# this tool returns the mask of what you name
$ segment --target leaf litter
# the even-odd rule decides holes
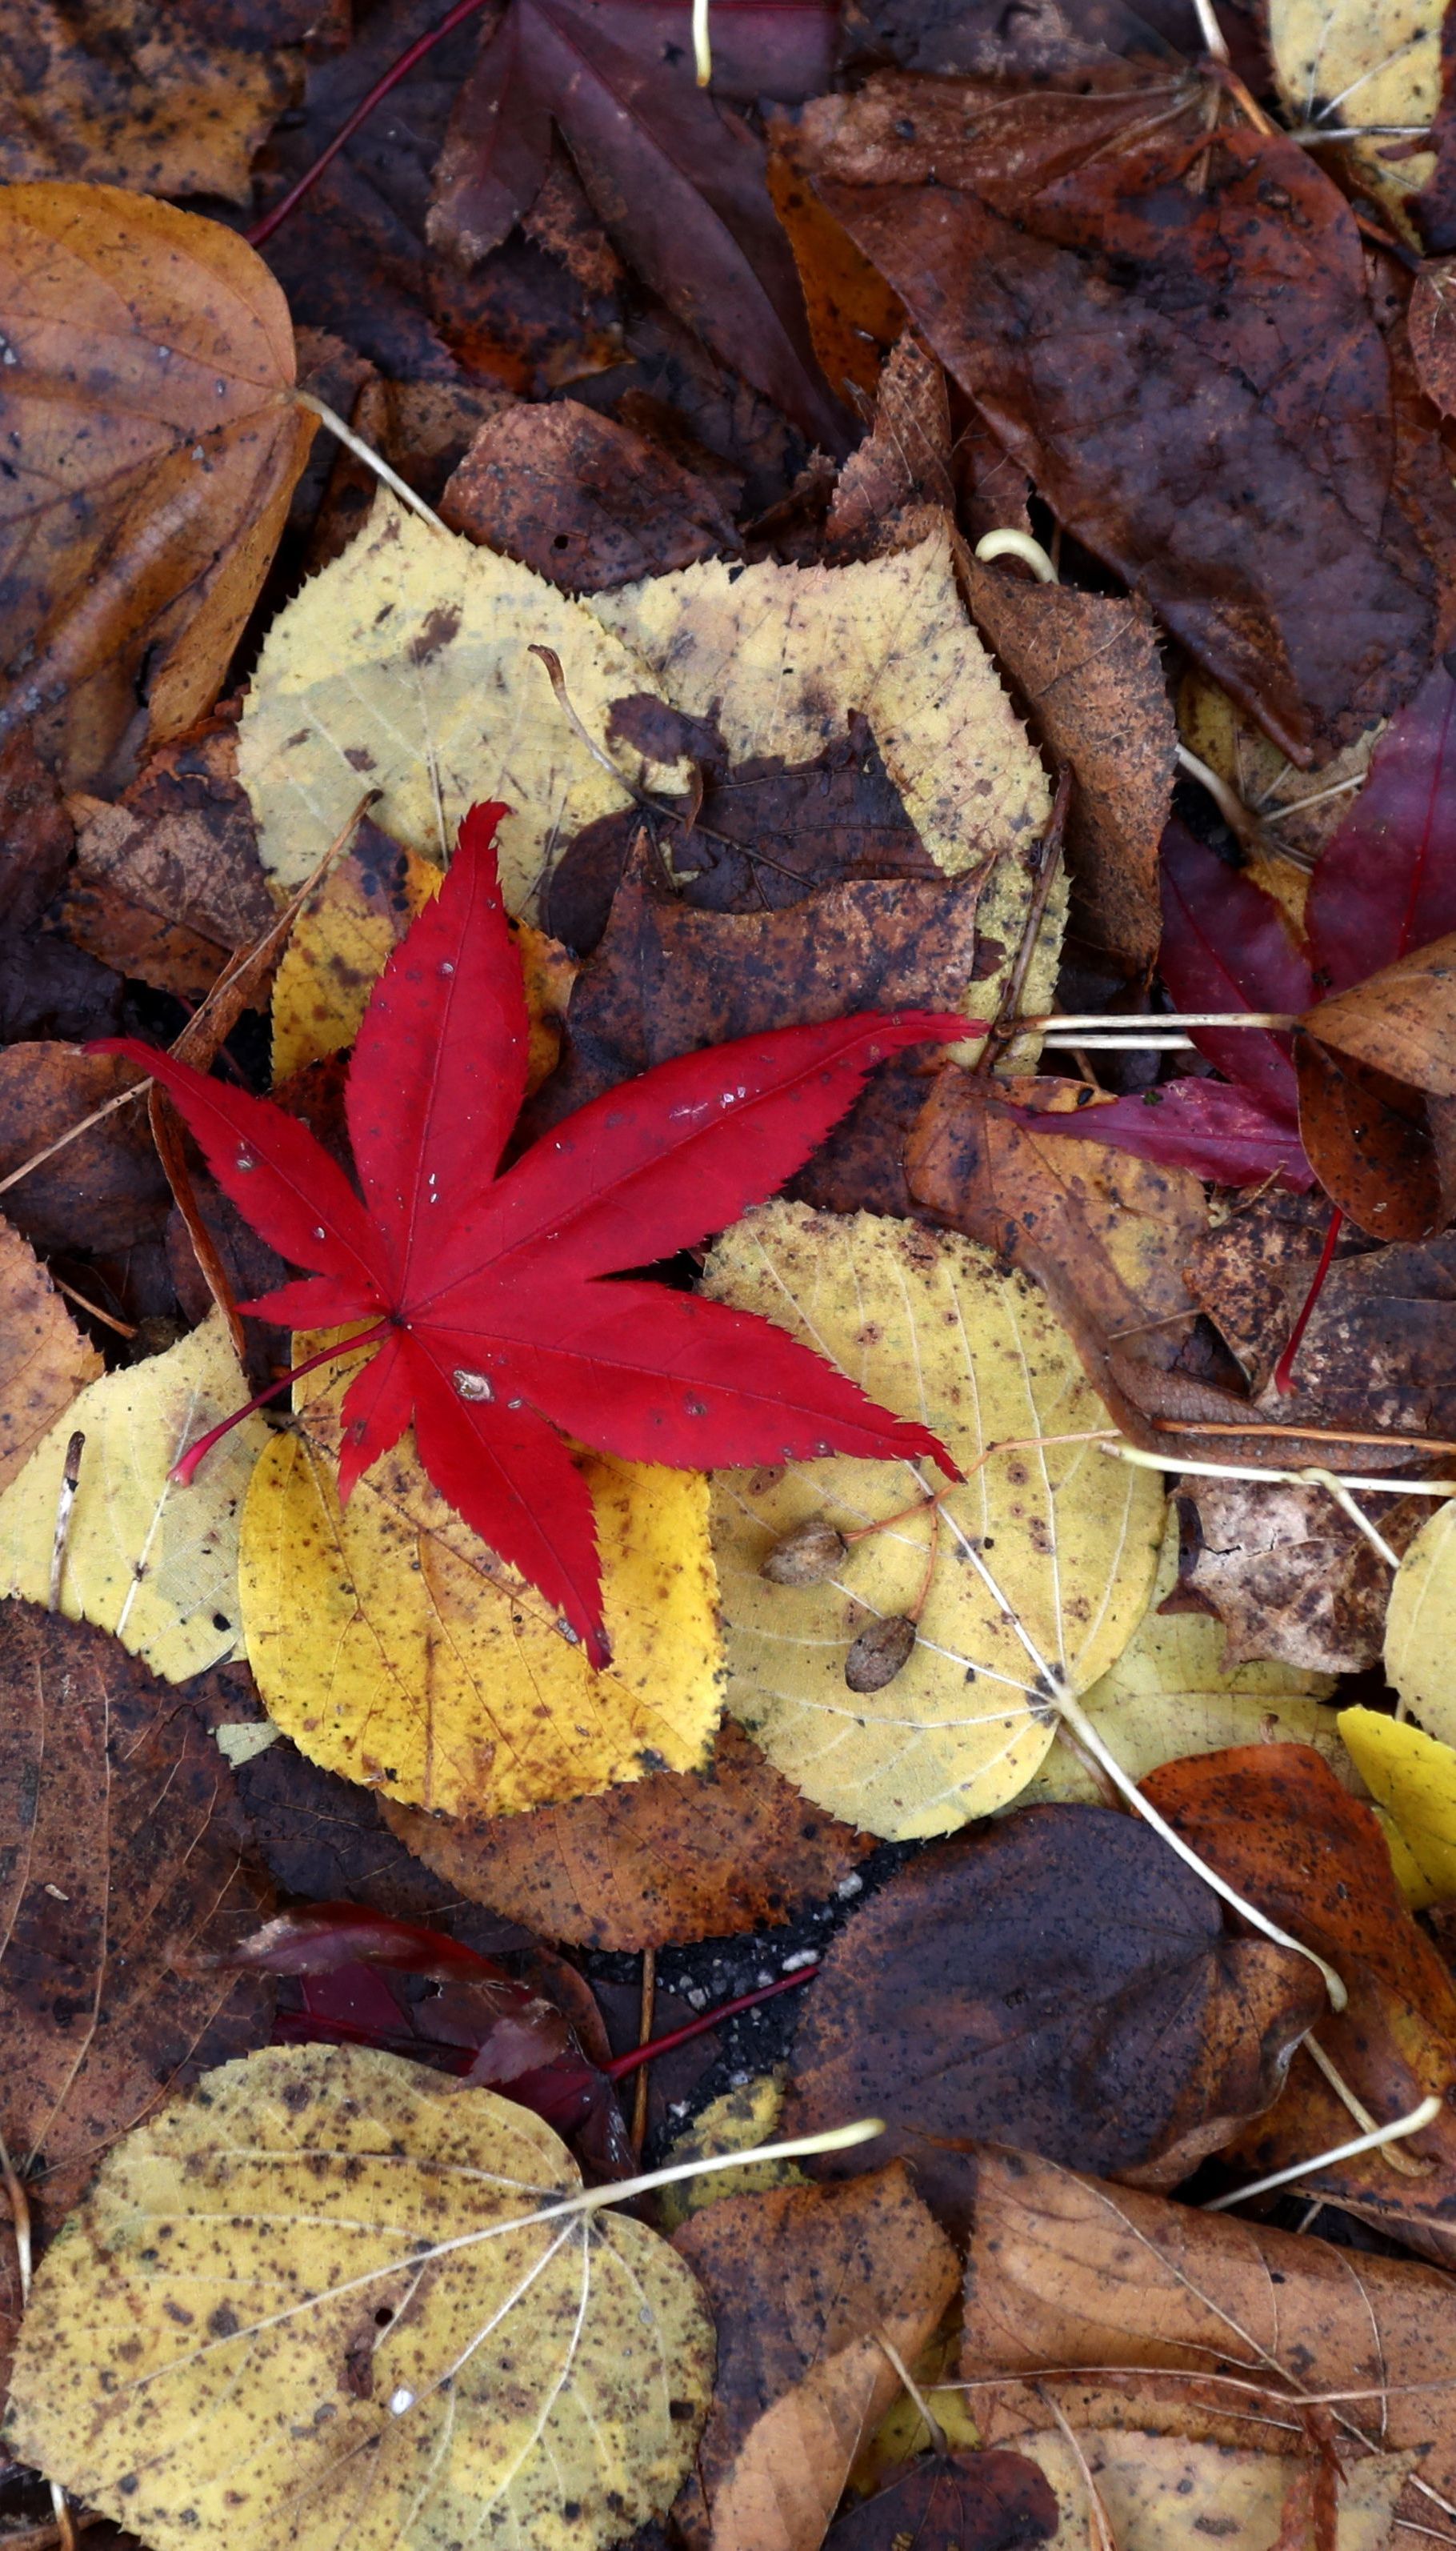
[[[1438,16],[1294,4],[1253,23],[1092,4],[1019,14],[714,0],[700,86],[690,13],[517,0],[483,11],[213,0],[187,17],[87,6],[13,12],[3,409],[11,691],[0,775],[0,1403],[5,1912],[7,2329],[22,2324],[0,2538],[111,2515],[143,2540],[492,2539],[733,2551],[1057,2539],[1095,2551],[1456,2538],[1449,2413],[1456,1756],[1448,1684],[1452,835],[1447,132]],[[642,2142],[702,2177],[631,2191]],[[463,1270],[462,1320],[420,1350]]]

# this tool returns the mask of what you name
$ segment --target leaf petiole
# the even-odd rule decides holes
[[[295,1380],[356,1348],[381,1343],[391,1334],[394,1322],[386,1318],[352,1337],[342,1338],[294,1367],[209,1431],[179,1457],[168,1476],[170,1480],[190,1485],[203,1460],[238,1424],[276,1397]]]

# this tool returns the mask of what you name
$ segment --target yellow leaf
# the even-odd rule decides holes
[[[1393,1852],[1402,1888],[1415,1909],[1442,1898],[1456,1896],[1456,1750],[1409,1724],[1360,1706],[1340,1712],[1339,1731],[1351,1758],[1379,1807],[1385,1810],[1405,1848],[1402,1857]]]
[[[710,561],[592,600],[596,616],[647,662],[651,686],[689,716],[714,716],[733,761],[775,755],[791,763],[814,759],[855,713],[862,713],[927,853],[947,876],[985,871],[977,929],[1016,955],[1032,888],[1028,855],[1048,821],[1049,792],[1044,770],[958,594],[947,533],[942,529],[906,552],[834,568]],[[1048,1007],[1065,899],[1053,898],[1037,947],[1022,1008]],[[971,986],[968,1015],[990,1016],[998,1005],[1003,976],[998,972]]]
[[[764,1313],[832,1359],[881,1403],[937,1431],[968,1480],[942,1497],[939,1535],[916,1643],[903,1669],[878,1691],[851,1691],[843,1674],[850,1644],[875,1620],[912,1611],[925,1578],[932,1525],[928,1505],[854,1545],[831,1579],[802,1586],[769,1582],[759,1570],[780,1537],[820,1513],[846,1535],[890,1518],[942,1480],[932,1467],[828,1459],[775,1471],[722,1473],[714,1484],[715,1540],[727,1624],[730,1705],[777,1766],[823,1807],[894,1840],[941,1833],[1004,1805],[1023,1787],[1051,1745],[1056,1721],[1043,1696],[1055,1680],[1075,1696],[1112,1666],[1142,1614],[1152,1586],[1165,1504],[1153,1475],[1109,1462],[1087,1441],[1001,1454],[975,1470],[986,1447],[1028,1436],[1077,1434],[1109,1423],[1066,1334],[1036,1289],[969,1240],[864,1214],[842,1220],[779,1201],[749,1215],[726,1235],[710,1262],[705,1288],[714,1297]]]
[[[16,1477],[48,1428],[69,1405],[83,1384],[101,1376],[101,1358],[74,1325],[48,1275],[24,1239],[8,1223],[0,1222],[0,1480],[1,1489]]]
[[[588,1794],[651,1771],[700,1768],[720,1715],[722,1668],[708,1528],[708,1488],[701,1475],[586,1457],[582,1465],[595,1498],[612,1668],[596,1674],[537,1592],[481,1543],[428,1481],[409,1435],[368,1473],[342,1511],[336,1496],[338,1409],[333,1395],[307,1404],[293,1435],[275,1439],[257,1468],[243,1520],[242,1592],[248,1657],[268,1713],[310,1759],[408,1803],[478,1818]]]
[[[305,878],[369,786],[381,792],[372,812],[381,828],[439,866],[447,866],[460,820],[473,802],[499,798],[510,808],[499,834],[503,885],[511,910],[529,913],[552,859],[583,825],[632,802],[570,726],[531,646],[545,645],[559,657],[572,706],[595,742],[604,742],[611,704],[651,687],[642,663],[583,607],[517,562],[426,524],[380,491],[365,531],[272,621],[246,701],[240,736],[239,772],[259,822],[262,864],[288,889]],[[683,786],[687,774],[621,754],[629,777],[654,787]]]
[[[1357,130],[1370,137],[1343,146],[1370,192],[1396,216],[1399,227],[1412,237],[1405,208],[1409,196],[1427,184],[1436,163],[1429,150],[1405,156],[1412,133],[1424,134],[1441,99],[1441,35],[1444,0],[1270,0],[1269,33],[1277,85],[1296,126],[1318,125],[1334,134]]]
[[[374,982],[407,928],[438,890],[444,871],[368,824],[351,852],[338,861],[294,926],[274,980],[272,999],[272,1076],[275,1086],[309,1064],[353,1044]]]
[[[785,2092],[786,2068],[778,2067],[738,2084],[707,2103],[664,2155],[664,2166],[756,2148],[768,2141],[779,2131]],[[682,2181],[663,2189],[658,2199],[659,2216],[669,2233],[706,2206],[728,2196],[759,2194],[770,2188],[808,2184],[806,2173],[797,2162],[754,2163]]]
[[[550,2214],[580,2193],[578,2169],[552,2130],[520,2105],[371,2049],[276,2047],[207,2074],[194,2092],[129,2136],[107,2159],[94,2193],[45,2259],[34,2286],[12,2387],[17,2445],[51,2477],[163,2551],[222,2544],[235,2551],[449,2551],[485,2541],[511,2551],[593,2551],[664,2509],[691,2461],[711,2391],[715,2335],[689,2267],[646,2225],[607,2209]]]
[[[1084,1695],[1083,1706],[1120,1766],[1136,1782],[1168,1760],[1268,1741],[1310,1744],[1346,1779],[1348,1771],[1333,1711],[1322,1705],[1336,1688],[1336,1679],[1265,1660],[1225,1669],[1222,1660],[1227,1638],[1220,1621],[1195,1612],[1162,1615],[1157,1607],[1177,1585],[1179,1526],[1170,1512],[1149,1608],[1114,1667]],[[1057,1743],[1023,1795],[1026,1803],[1048,1800],[1101,1802],[1104,1794],[1071,1748]]]
[[[1444,1742],[1456,1742],[1456,1694],[1451,1666],[1456,1649],[1456,1502],[1442,1503],[1407,1547],[1393,1583],[1386,1619],[1385,1665],[1390,1682],[1428,1730]]]
[[[112,1632],[158,1675],[179,1681],[235,1655],[241,1644],[238,1575],[239,1517],[249,1474],[270,1433],[260,1418],[244,1420],[208,1456],[191,1487],[178,1485],[168,1475],[181,1450],[247,1398],[247,1386],[218,1311],[174,1348],[88,1384],[0,1498],[0,1590],[44,1604],[48,1601],[58,1497],[69,1436],[83,1430],[85,1444],[65,1547],[59,1609]]]

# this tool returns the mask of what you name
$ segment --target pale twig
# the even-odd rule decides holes
[[[1251,1436],[1402,1448],[1437,1452],[1456,1452],[1456,1440],[1400,1432],[1345,1430],[1300,1425],[1278,1425],[1263,1421],[1199,1421],[1154,1416],[1151,1421],[1156,1430],[1196,1436]],[[1111,1332],[1114,1337],[1131,1332]]]
[[[1004,556],[1015,557],[1029,566],[1038,582],[1056,586],[1060,581],[1057,569],[1043,546],[1028,532],[1009,527],[988,532],[976,545],[974,555],[978,562],[989,563]]]
[[[1317,1484],[1327,1487],[1332,1475],[1313,1469],[1270,1469],[1183,1459],[1171,1450],[1162,1456],[1122,1442],[1104,1444],[1103,1449],[1109,1456],[1143,1468],[1162,1471],[1177,1470],[1188,1475],[1299,1485]],[[1344,1476],[1338,1481],[1344,1489],[1391,1495],[1422,1495],[1444,1499],[1456,1495],[1456,1480],[1418,1480],[1402,1477],[1378,1478]],[[1298,1434],[1297,1430],[1277,1430]]]
[[[1220,2211],[1294,2182],[1304,2180],[1335,2164],[1423,2130],[1442,2111],[1445,2102],[1439,2094],[1431,2093],[1416,2108],[1389,2124],[1266,2176],[1244,2188],[1206,2202],[1202,2211]]]
[[[1301,2049],[1316,2067],[1328,2087],[1367,2137],[1380,2132],[1378,2121],[1360,2099],[1316,2038],[1310,2032],[1302,2042]],[[1405,2155],[1393,2149],[1385,2155],[1387,2167],[1400,2176],[1420,2178],[1427,2175],[1426,2166],[1411,2156]]]
[[[1298,1013],[1246,1010],[1237,1012],[1174,1013],[1160,1014],[1148,1024],[1155,1033],[1192,1030],[1255,1029],[1268,1032],[1290,1032],[1303,1023]],[[1066,1034],[1071,1031],[1086,1031],[1089,1035],[1107,1031],[1108,1013],[1051,1013],[1022,1015],[1013,1023],[1019,1033]]]
[[[649,2043],[653,2031],[655,2004],[655,1952],[650,1943],[642,1952],[639,1999],[639,2046]],[[643,2062],[636,2077],[631,2127],[631,2140],[639,2158],[647,2130],[650,2066]]]
[[[1033,2383],[1030,2388],[1051,2415],[1068,2446],[1087,2493],[1094,2530],[1101,2551],[1117,2551],[1116,2536],[1081,2442],[1061,2406],[1038,2383]]]
[[[693,0],[692,15],[692,38],[695,62],[696,84],[701,89],[710,86],[712,75],[712,60],[709,19],[709,0]]]
[[[295,389],[293,396],[296,403],[318,416],[339,441],[367,466],[414,513],[446,538],[455,539],[438,516],[397,472],[324,401],[308,391]]]
[[[1401,1563],[1400,1557],[1379,1532],[1373,1521],[1365,1514],[1338,1476],[1322,1467],[1309,1466],[1303,1477],[1324,1487],[1385,1564],[1394,1572],[1399,1570]]]
[[[67,1445],[56,1508],[49,1584],[48,1609],[53,1614],[59,1610],[61,1581],[71,1517],[78,1485],[80,1464],[86,1440],[84,1432],[77,1430],[71,1434]]]
[[[947,2452],[947,2440],[944,2432],[897,2348],[884,2330],[877,2327],[873,2334],[877,2342],[889,2360],[905,2391],[917,2409],[926,2429],[931,2451],[937,2455]]]
[[[50,1282],[63,1294],[91,1316],[129,1341],[138,1335],[137,1328],[103,1309],[71,1284],[57,1276],[53,1269],[48,1269]]]
[[[1208,55],[1213,60],[1226,64],[1229,60],[1228,49],[1211,0],[1195,0],[1195,11]]]
[[[1240,840],[1249,841],[1257,838],[1259,830],[1258,820],[1224,779],[1179,741],[1175,748],[1179,765],[1204,787],[1230,828]]]

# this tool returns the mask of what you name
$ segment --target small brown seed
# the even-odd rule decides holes
[[[819,1582],[832,1576],[848,1554],[844,1537],[822,1516],[814,1516],[794,1528],[775,1544],[761,1564],[760,1575],[778,1584],[800,1586]]]
[[[899,1675],[917,1644],[917,1625],[905,1614],[880,1618],[866,1627],[853,1642],[845,1658],[844,1679],[850,1690],[866,1694],[884,1687]]]

